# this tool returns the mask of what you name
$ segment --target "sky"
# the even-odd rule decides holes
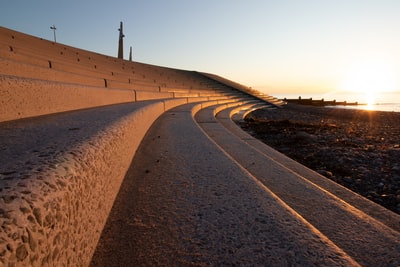
[[[272,95],[307,94],[321,95],[334,92],[349,91],[360,93],[366,90],[371,93],[400,91],[400,1],[396,0],[207,0],[123,0],[107,1],[85,0],[13,0],[0,2],[0,26],[5,27],[49,40],[53,40],[52,24],[56,26],[57,42],[112,56],[117,56],[119,22],[124,22],[124,58],[129,58],[129,47],[133,46],[133,60],[141,62],[182,69],[214,73]]]

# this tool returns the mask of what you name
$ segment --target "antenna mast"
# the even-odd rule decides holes
[[[55,44],[56,42],[56,29],[57,29],[54,24],[52,24],[54,25],[49,28],[53,30],[54,39]]]

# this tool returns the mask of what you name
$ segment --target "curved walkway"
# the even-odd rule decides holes
[[[216,145],[195,122],[192,114],[199,109],[198,104],[189,104],[171,110],[160,117],[150,129],[143,141],[124,180],[92,260],[91,266],[221,266],[244,265],[285,266],[289,265],[316,266],[357,266],[357,263],[324,235],[284,202],[273,192]]]
[[[253,175],[264,185],[270,189],[280,198],[349,255],[362,265],[378,266],[382,264],[386,266],[395,266],[400,263],[400,236],[399,232],[386,225],[377,219],[370,216],[346,202],[342,199],[326,190],[320,186],[288,168],[275,159],[268,156],[269,153],[262,152],[262,143],[257,147],[250,146],[247,142],[243,141],[226,128],[215,119],[211,122],[209,115],[214,113],[215,107],[209,107],[198,112],[196,116],[197,121],[205,132],[226,152],[236,161]],[[221,120],[227,118],[221,113]],[[319,180],[326,179],[320,175]],[[348,191],[343,187],[341,191]],[[396,222],[400,222],[398,216]]]

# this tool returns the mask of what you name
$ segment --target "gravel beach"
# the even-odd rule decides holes
[[[255,111],[248,115],[245,121],[239,124],[243,129],[260,140],[297,161],[344,186],[393,211],[400,214],[400,113],[394,112],[366,111],[362,110],[305,106],[289,104],[282,108],[273,110],[269,109]]]

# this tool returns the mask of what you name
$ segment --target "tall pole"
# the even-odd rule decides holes
[[[129,61],[132,61],[132,46],[130,46],[130,52],[129,57]]]
[[[119,33],[119,41],[118,54],[118,58],[123,59],[123,38],[125,37],[123,33],[123,24],[121,20],[120,24],[120,28],[118,29]]]
[[[49,28],[53,30],[54,39],[55,44],[56,42],[56,29],[57,29],[54,24],[52,24],[54,25]]]

